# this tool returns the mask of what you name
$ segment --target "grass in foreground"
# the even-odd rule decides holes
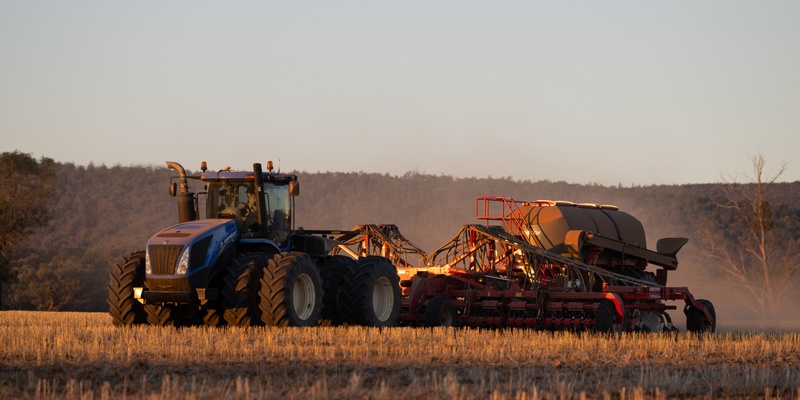
[[[583,333],[556,333],[525,330],[501,330],[402,328],[380,329],[356,327],[276,328],[161,328],[146,326],[115,328],[105,313],[45,313],[9,311],[0,313],[0,398],[34,397],[101,398],[141,397],[148,398],[226,398],[233,399],[266,398],[316,399],[333,398],[395,399],[400,398],[509,398],[513,399],[564,398],[771,397],[800,398],[800,333],[729,333],[705,336],[660,334],[603,336]]]

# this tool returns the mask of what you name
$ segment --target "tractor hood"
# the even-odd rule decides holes
[[[190,275],[213,264],[226,249],[235,245],[239,232],[235,221],[228,219],[209,219],[204,220],[185,222],[172,226],[152,236],[147,243],[147,255],[146,260],[148,276],[163,276]]]

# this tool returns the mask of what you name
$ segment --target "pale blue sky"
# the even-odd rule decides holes
[[[723,173],[749,172],[749,156],[760,150],[771,168],[787,162],[783,181],[800,181],[800,1],[373,1],[211,2],[5,1],[0,2],[0,151],[16,150],[78,164],[163,165],[165,160],[175,160],[194,170],[206,159],[212,167],[250,168],[253,162],[280,159],[284,170],[315,171],[358,171],[400,174],[410,171],[437,174],[628,185],[718,182]]]

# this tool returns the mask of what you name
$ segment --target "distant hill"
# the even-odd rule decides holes
[[[395,223],[404,235],[429,252],[453,237],[463,224],[479,222],[474,218],[476,197],[489,195],[513,197],[518,200],[553,199],[616,205],[643,221],[651,249],[659,237],[678,236],[690,238],[690,244],[680,253],[681,267],[670,284],[689,285],[692,291],[715,290],[712,282],[699,279],[712,271],[701,258],[697,233],[701,227],[714,226],[724,236],[726,224],[734,223],[736,218],[713,204],[721,195],[717,185],[712,184],[636,186],[632,187],[570,184],[565,182],[514,180],[507,178],[459,178],[410,172],[400,176],[359,172],[336,172],[314,173],[298,172],[301,193],[296,202],[297,225],[309,229],[346,229],[362,223]],[[16,262],[23,280],[66,280],[59,284],[80,287],[79,293],[63,303],[62,310],[106,310],[106,285],[111,265],[117,257],[136,250],[143,250],[146,240],[157,231],[177,222],[176,200],[168,196],[169,177],[175,174],[166,168],[132,166],[128,167],[82,166],[66,163],[57,166],[60,187],[54,197],[52,225],[39,231],[27,244],[27,249]],[[774,207],[796,212],[800,207],[800,182],[774,184]],[[16,301],[13,297],[3,302],[21,308],[34,308],[31,302]],[[24,290],[20,283],[13,290]]]

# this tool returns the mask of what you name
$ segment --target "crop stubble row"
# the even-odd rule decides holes
[[[114,328],[105,313],[45,313],[10,311],[0,313],[0,397],[116,397],[124,395],[152,398],[214,398],[222,396],[237,398],[395,398],[402,396],[417,398],[505,398],[638,397],[777,396],[800,399],[800,333],[726,333],[708,336],[664,334],[602,336],[585,333],[544,332],[528,330],[481,330],[477,329],[325,327],[307,328],[164,328],[145,326]]]

